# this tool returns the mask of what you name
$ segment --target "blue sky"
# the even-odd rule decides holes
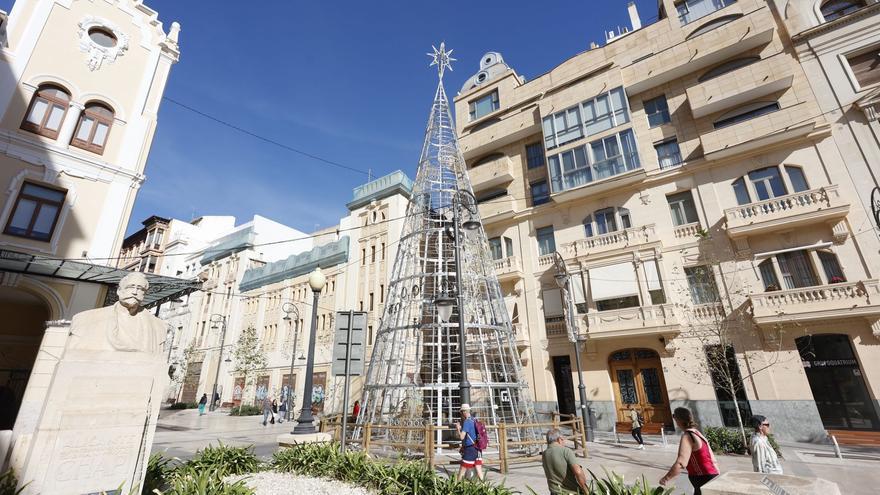
[[[169,0],[145,0],[167,26],[175,20],[181,23],[181,60],[172,70],[165,95],[266,137],[350,167],[373,171],[374,178],[400,168],[413,178],[436,82],[436,73],[428,67],[430,46],[444,39],[457,61],[445,79],[449,97],[457,93],[465,79],[475,73],[482,53],[498,50],[516,71],[529,80],[588,47],[591,41],[603,42],[603,31],[628,25],[627,0],[586,0],[562,2],[386,1],[269,1],[236,3]],[[341,169],[286,151],[215,123],[166,101],[161,107],[158,128],[146,169],[147,180],[138,195],[128,232],[138,230],[142,219],[154,214],[188,220],[195,215],[235,215],[240,223],[257,213],[306,231],[335,224],[344,213],[354,187],[366,181],[367,175]],[[643,23],[656,17],[656,0],[637,0]],[[12,1],[0,0],[0,7],[7,10]]]

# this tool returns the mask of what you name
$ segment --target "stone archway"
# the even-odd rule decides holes
[[[31,371],[42,341],[46,322],[52,317],[52,308],[44,299],[31,292],[18,287],[0,286],[0,315],[4,315],[0,322],[0,430],[12,430]]]
[[[636,407],[643,417],[647,426],[658,427],[672,425],[671,414],[663,370],[659,355],[655,350],[640,348],[631,348],[613,352],[609,357],[609,366],[618,422],[629,422],[628,405]]]

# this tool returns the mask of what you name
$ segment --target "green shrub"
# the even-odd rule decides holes
[[[220,442],[218,446],[209,446],[197,452],[195,457],[186,463],[186,468],[200,474],[204,472],[216,472],[220,477],[258,472],[262,467],[260,461],[253,452],[253,446],[241,447],[228,446]]]
[[[155,489],[163,490],[167,488],[171,477],[180,464],[176,458],[168,458],[160,453],[153,453],[149,459],[146,474],[141,492],[144,495],[153,495]]]
[[[673,493],[673,488],[667,488],[660,486],[651,486],[643,476],[632,485],[627,485],[624,480],[624,477],[613,472],[610,473],[605,470],[605,477],[601,479],[596,476],[591,470],[590,472],[591,478],[589,488],[590,490],[588,495],[668,495]]]
[[[220,470],[211,468],[202,468],[185,465],[176,470],[166,491],[159,491],[159,495],[254,495],[254,491],[245,484],[244,480],[240,480],[233,483],[223,481],[224,474]]]
[[[253,405],[242,405],[244,406],[236,407],[232,408],[229,415],[234,416],[251,416],[258,415],[262,414],[262,410],[260,407]]]
[[[719,427],[707,427],[704,432],[706,438],[709,442],[714,452],[718,453],[733,454],[745,454],[748,452],[739,430],[735,429]]]
[[[27,484],[16,490],[18,480],[13,470],[11,469],[0,474],[0,495],[17,495],[22,492]]]
[[[304,444],[274,452],[271,467],[280,472],[291,472],[312,477],[326,477],[368,488],[384,494],[423,494],[484,495],[510,495],[514,492],[502,485],[497,485],[486,482],[460,481],[439,475],[426,464],[419,461],[401,461],[391,466],[372,459],[362,452],[352,452],[340,453],[338,444]]]
[[[189,409],[193,409],[198,407],[198,403],[192,402],[176,402],[168,407],[168,409],[175,410]]]

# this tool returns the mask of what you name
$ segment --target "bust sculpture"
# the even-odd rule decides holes
[[[120,280],[117,289],[118,301],[111,306],[85,311],[74,316],[71,322],[69,348],[74,349],[102,351],[139,352],[162,356],[166,335],[166,324],[160,319],[144,309],[142,304],[149,286],[146,276],[138,271],[127,275]]]

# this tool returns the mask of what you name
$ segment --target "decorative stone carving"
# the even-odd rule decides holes
[[[837,244],[841,244],[846,241],[849,235],[849,231],[846,224],[845,220],[841,219],[831,225],[832,231],[833,241]]]
[[[873,336],[877,339],[880,340],[880,320],[876,320],[870,323]]]
[[[87,53],[87,64],[90,70],[93,71],[100,69],[104,62],[112,63],[128,49],[129,43],[129,37],[117,28],[110,22],[102,18],[91,16],[86,16],[79,24],[79,47],[81,51]],[[89,31],[93,28],[101,28],[110,31],[116,39],[116,44],[111,47],[102,46],[96,43],[90,36]]]

